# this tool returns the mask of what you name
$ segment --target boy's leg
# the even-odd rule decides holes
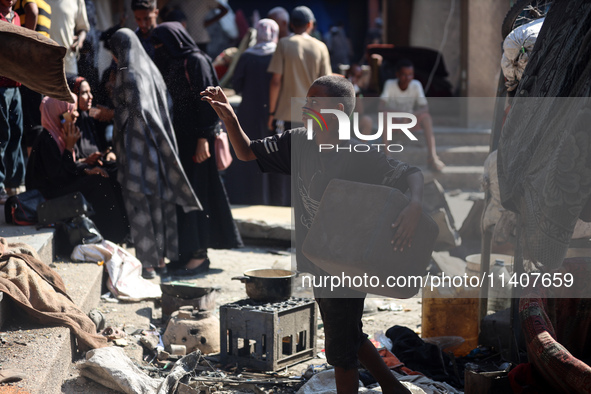
[[[352,291],[346,292],[349,297],[339,298],[316,298],[324,324],[325,336],[325,350],[328,363],[335,367],[335,379],[338,394],[357,393],[359,378],[358,372],[359,360],[365,366],[378,381],[384,393],[410,393],[394,376],[390,371],[373,345],[362,331],[362,324],[361,319],[363,314],[364,300],[365,294]]]
[[[338,394],[358,393],[358,368],[359,364],[358,353],[361,344],[368,339],[362,331],[361,319],[363,312],[364,298],[344,298],[316,298],[324,325],[325,339],[325,350],[328,363],[335,367],[335,378]],[[362,293],[352,293],[352,297],[365,297]]]
[[[386,394],[389,393],[410,393],[395,377],[385,363],[375,347],[367,338],[359,349],[358,356],[360,361],[363,365],[372,375],[378,382],[382,388],[382,392]],[[335,377],[336,375],[336,367],[335,369]]]

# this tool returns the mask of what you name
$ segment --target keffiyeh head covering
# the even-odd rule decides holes
[[[257,55],[263,56],[275,53],[278,39],[279,29],[278,23],[271,19],[266,18],[258,21],[256,26],[257,36],[257,44],[254,46],[246,50],[245,53],[251,53]]]

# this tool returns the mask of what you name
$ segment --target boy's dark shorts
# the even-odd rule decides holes
[[[363,314],[365,294],[359,293],[359,298],[316,298],[320,311],[324,325],[325,339],[325,352],[328,363],[336,367],[340,367],[347,370],[357,368],[359,364],[357,353],[361,345],[368,337],[362,331],[362,323],[361,319]]]

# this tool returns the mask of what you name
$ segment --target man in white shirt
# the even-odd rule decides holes
[[[417,125],[409,130],[413,131],[423,129],[427,145],[428,153],[428,168],[439,173],[446,165],[441,161],[437,155],[433,128],[432,119],[428,111],[428,104],[423,89],[422,85],[419,81],[414,79],[414,67],[410,60],[404,59],[397,63],[396,79],[391,79],[386,81],[381,97],[381,102],[380,111],[391,111],[413,113],[417,118]]]
[[[64,59],[65,63],[65,71],[67,76],[78,76],[77,58],[78,54],[82,47],[87,33],[90,28],[88,21],[84,0],[46,0],[51,7],[51,24],[49,32],[51,38],[60,45],[66,47],[68,50]]]

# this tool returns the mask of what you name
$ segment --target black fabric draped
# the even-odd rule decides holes
[[[501,200],[504,206],[520,214],[521,238],[525,258],[541,263],[551,269],[561,265],[569,245],[576,221],[583,207],[591,196],[591,140],[589,132],[591,121],[591,45],[591,3],[583,0],[559,0],[552,3],[520,83],[501,135],[498,152],[498,169]]]
[[[195,43],[179,22],[168,22],[159,25],[154,29],[152,36],[156,44],[156,63],[162,72],[172,98],[174,128],[179,147],[179,156],[184,169],[203,207],[203,212],[179,213],[179,240],[180,262],[187,262],[197,250],[212,248],[223,249],[241,246],[242,242],[236,226],[233,220],[226,192],[217,169],[214,146],[216,129],[219,125],[219,119],[210,105],[200,99],[199,93],[207,87],[218,85],[218,80],[209,57],[197,48]],[[207,139],[211,157],[203,163],[195,163],[193,159],[199,138]]]
[[[85,158],[96,152],[104,152],[107,147],[107,143],[105,137],[97,132],[96,123],[95,119],[89,116],[88,111],[79,111],[80,116],[77,120],[76,124],[79,128],[81,132],[81,138],[77,141],[75,149],[77,159],[78,158]]]

